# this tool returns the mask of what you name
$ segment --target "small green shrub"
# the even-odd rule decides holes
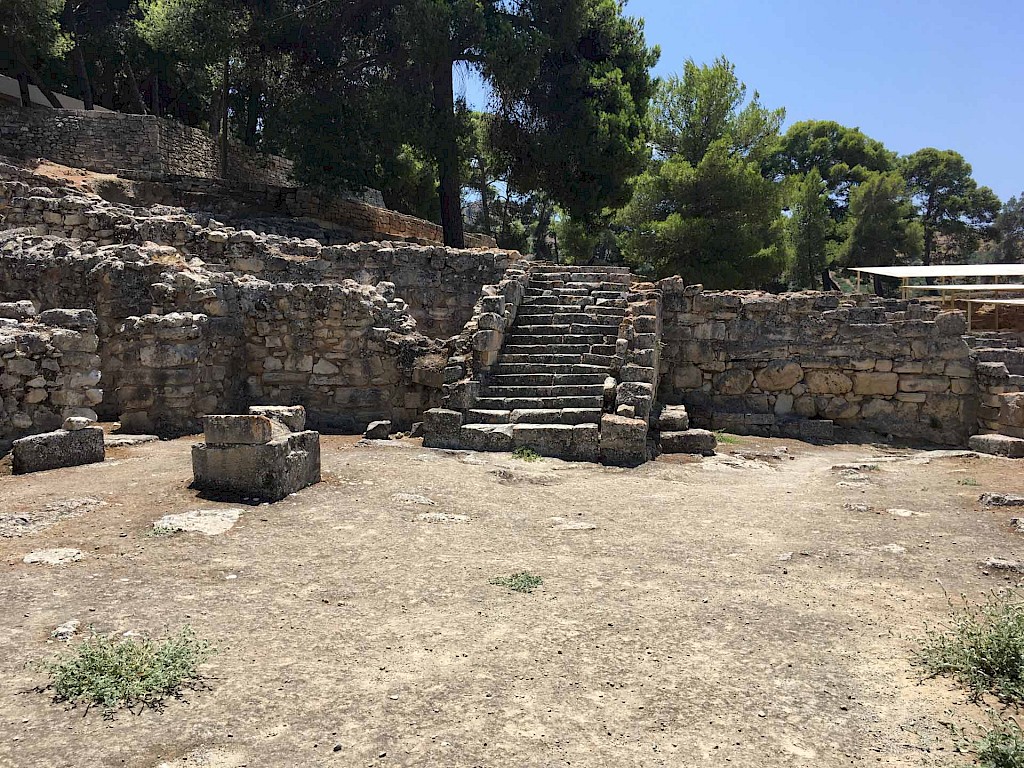
[[[103,707],[105,716],[112,717],[116,708],[137,706],[159,708],[167,696],[179,696],[183,688],[198,688],[201,681],[198,668],[212,653],[209,644],[196,638],[192,628],[186,627],[177,634],[161,642],[142,638],[120,638],[94,633],[69,653],[43,665],[48,674],[55,701]]]
[[[530,448],[525,446],[522,446],[515,449],[511,455],[516,458],[526,462],[533,462],[538,461],[542,458],[537,452]]]
[[[976,755],[978,764],[984,768],[1024,768],[1024,732],[1014,720],[1001,720],[994,717],[994,725],[983,737],[971,746]]]
[[[738,436],[719,430],[714,433],[719,444],[740,444],[742,441]]]
[[[962,607],[951,606],[950,624],[946,630],[928,630],[923,648],[918,654],[919,662],[930,676],[949,675],[970,691],[977,701],[987,692],[1008,703],[1024,703],[1024,604],[1015,589],[1001,594],[991,593],[982,605],[970,605],[964,597]]]
[[[976,487],[982,484],[973,478],[964,478],[957,481],[957,485],[964,486]]]
[[[491,585],[502,586],[516,592],[530,593],[544,582],[542,578],[523,571],[524,572],[515,573],[508,577],[498,577],[492,578],[489,582]]]

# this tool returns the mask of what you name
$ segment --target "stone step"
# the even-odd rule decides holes
[[[588,283],[593,282],[604,282],[627,286],[631,284],[633,278],[627,273],[619,273],[584,270],[569,272],[541,272],[534,270],[530,274],[531,284],[535,281],[547,281],[560,280],[566,282]]]
[[[459,444],[462,449],[482,451],[511,451],[519,447],[529,447],[542,455],[581,461],[597,461],[599,457],[599,426],[594,423],[566,424],[543,424],[521,423],[517,424],[464,424],[459,430]]]
[[[562,364],[527,363],[504,363],[500,361],[491,368],[491,375],[542,374],[581,374],[590,373],[607,375],[609,367],[596,365],[582,364],[570,365]]]
[[[476,405],[478,409],[489,410],[540,409],[562,409],[569,408],[592,409],[600,409],[603,404],[603,396],[554,396],[548,397],[539,396],[535,397],[477,397]]]
[[[563,409],[531,409],[497,410],[473,409],[466,412],[465,423],[490,424],[522,423],[543,424],[578,424],[587,423],[600,424],[602,410],[594,408],[565,408]]]
[[[592,312],[580,313],[560,312],[562,313],[552,313],[520,315],[517,324],[521,323],[518,327],[524,329],[539,326],[556,325],[563,328],[565,324],[594,324],[617,329],[623,319],[624,315],[605,312]]]
[[[603,385],[607,375],[604,371],[600,373],[536,374],[509,374],[489,375],[487,379],[487,386],[497,387],[506,386],[534,386]]]
[[[550,397],[572,397],[603,396],[604,389],[602,384],[568,385],[511,385],[489,386],[485,388],[484,396],[490,398],[511,398]]]
[[[598,335],[605,336],[611,334],[617,334],[619,323],[605,324],[595,322],[579,323],[574,323],[563,324],[515,325],[512,330],[514,335],[527,335],[537,337],[576,335]]]
[[[607,274],[630,275],[630,269],[628,266],[612,265],[593,265],[589,266],[579,265],[570,265],[536,262],[530,265],[530,270],[531,274],[552,274],[578,272],[586,272]]]
[[[528,334],[518,334],[513,327],[513,332],[505,338],[508,346],[546,346],[559,344],[575,345],[579,344],[596,345],[613,344],[617,337],[617,333],[590,334],[585,335],[569,334],[558,336],[548,336],[538,337]]]
[[[591,293],[587,288],[567,288],[563,287],[553,288],[527,288],[525,298],[546,296],[549,297],[589,297]]]
[[[584,354],[592,351],[593,344],[537,344],[531,345],[507,344],[502,347],[501,354],[513,354],[520,355],[543,354],[547,353],[554,354]]]
[[[566,364],[571,365],[583,363],[583,354],[513,354],[505,354],[503,351],[499,356],[498,363],[533,363]]]
[[[595,314],[611,316],[621,318],[625,316],[626,311],[625,307],[618,307],[605,304],[593,304],[569,306],[558,306],[542,304],[527,304],[519,307],[517,317],[528,317],[550,315],[560,315],[564,314],[593,316]]]

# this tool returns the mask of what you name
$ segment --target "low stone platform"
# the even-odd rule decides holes
[[[1024,458],[1024,439],[1000,434],[985,434],[972,436],[969,440],[969,447],[978,452],[993,455],[1005,456],[1009,458]]]
[[[305,414],[301,406],[286,408],[253,407],[248,415],[214,415],[205,418],[205,442],[192,446],[192,459],[195,488],[243,499],[276,501],[320,481],[320,448],[318,431],[304,430]]]
[[[13,442],[13,474],[21,474],[101,462],[105,460],[104,434],[102,428],[95,426],[82,426],[76,422],[86,420],[70,419],[64,423],[72,429],[61,429],[20,439]]]

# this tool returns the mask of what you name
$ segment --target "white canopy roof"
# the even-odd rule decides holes
[[[911,266],[907,267],[894,266],[890,267],[871,267],[847,268],[851,271],[904,279],[915,278],[940,277],[989,277],[1010,276],[1019,277],[1024,276],[1024,264],[979,264],[972,265]]]
[[[1024,291],[1024,284],[1018,283],[980,283],[978,284],[943,284],[921,285],[912,285],[906,286],[909,290],[930,291],[953,291],[976,292],[992,291],[995,292],[1018,291]]]

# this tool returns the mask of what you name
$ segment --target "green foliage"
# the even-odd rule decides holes
[[[957,480],[957,484],[962,486],[977,487],[981,485],[976,479],[972,478],[965,478]]]
[[[839,261],[846,266],[868,266],[891,265],[920,255],[922,246],[922,227],[914,217],[913,207],[906,194],[906,183],[897,172],[871,174],[850,195],[849,214],[842,228],[845,238],[839,250]]]
[[[1024,768],[1024,732],[1015,721],[993,718],[994,722],[992,727],[986,731],[982,737],[971,746],[976,755],[978,765],[984,768]]]
[[[868,137],[857,128],[850,128],[833,121],[808,120],[793,124],[779,141],[769,164],[774,171],[788,177],[804,177],[816,168],[823,178],[829,193],[828,199],[830,214],[837,223],[845,219],[851,190],[874,172],[887,172],[894,169],[897,155],[885,148],[881,142]]]
[[[979,187],[972,177],[972,167],[960,154],[952,150],[939,150],[926,147],[901,160],[901,169],[918,210],[924,229],[924,264],[931,264],[938,234],[945,237],[945,250],[954,256],[960,257],[975,251],[982,237],[992,233],[992,225],[1002,205],[989,187]]]
[[[725,432],[720,430],[714,432],[718,443],[723,444],[740,444],[742,441],[740,437]]]
[[[829,212],[827,186],[817,168],[813,166],[806,175],[795,183],[792,193],[791,214],[788,223],[790,245],[793,255],[793,260],[789,271],[790,283],[798,288],[817,288],[821,286],[821,275],[828,263],[827,252],[834,228]]]
[[[25,56],[45,56],[62,57],[72,45],[67,36],[62,32],[59,19],[64,6],[64,0],[5,0],[0,15],[0,40],[4,40],[4,54],[11,53],[15,45],[20,46]]]
[[[512,574],[510,577],[496,577],[489,580],[489,584],[499,586],[505,587],[512,591],[523,593],[530,593],[543,583],[543,579],[538,576],[530,574],[529,572],[524,571]]]
[[[745,107],[746,90],[728,61],[720,59],[709,67],[687,61],[682,78],[670,78],[655,97],[652,133],[658,148],[658,158],[635,182],[633,199],[618,215],[626,259],[642,273],[660,276],[676,273],[714,289],[760,287],[777,279],[785,266],[784,223],[781,217],[781,185],[763,174],[763,165],[784,115],[783,110],[770,111],[758,104],[757,93]]]
[[[94,633],[66,655],[45,664],[56,701],[103,707],[106,715],[110,717],[117,708],[139,705],[158,709],[168,696],[179,696],[183,688],[196,688],[200,681],[199,667],[212,652],[208,643],[197,639],[193,631],[187,627],[162,642],[145,639],[116,638]]]
[[[989,692],[1004,702],[1019,704],[1024,702],[1024,606],[1017,591],[990,594],[982,605],[972,605],[964,598],[961,607],[951,607],[948,629],[929,631],[917,658],[929,676],[949,675],[970,691],[974,699],[979,700]]]
[[[1007,263],[1024,263],[1024,193],[1019,197],[1012,197],[1004,203],[1001,210],[994,223],[994,229],[1000,240],[998,248],[1000,261]]]
[[[535,462],[540,460],[541,456],[537,452],[530,448],[525,446],[520,446],[512,452],[513,457],[526,462]]]

